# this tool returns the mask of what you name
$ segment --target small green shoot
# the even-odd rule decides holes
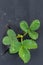
[[[36,32],[35,31],[39,29],[40,25],[40,21],[37,19],[38,20],[33,20],[32,25],[31,23],[30,28],[28,25],[26,21],[21,21],[20,26],[21,29],[26,33],[28,33],[29,37],[33,39],[34,40],[38,39],[38,33]]]
[[[31,57],[30,50],[33,49],[37,49],[38,47],[37,42],[36,44],[35,40],[38,39],[38,33],[35,31],[39,29],[40,25],[40,21],[38,20],[34,20],[30,26],[30,28],[28,25],[26,21],[21,21],[20,24],[20,28],[26,33],[22,35],[23,34],[20,34],[16,35],[16,34],[12,29],[8,29],[7,32],[7,36],[4,37],[2,41],[4,45],[8,45],[9,47],[9,53],[12,54],[18,53],[20,58],[25,62],[23,63],[28,63],[26,62],[30,61]],[[24,36],[26,36],[27,33],[28,35],[31,39],[29,39],[23,40]],[[19,37],[21,40],[20,42],[18,39]]]

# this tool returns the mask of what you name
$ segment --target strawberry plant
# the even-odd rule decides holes
[[[20,27],[24,32],[23,36],[22,34],[20,34],[16,35],[15,31],[11,30],[13,29],[8,29],[7,31],[7,35],[4,37],[2,41],[4,45],[8,45],[9,47],[9,53],[12,54],[18,53],[20,58],[25,62],[23,63],[28,63],[26,62],[30,61],[31,57],[30,50],[33,49],[37,49],[38,47],[38,46],[35,40],[38,39],[38,33],[35,31],[39,29],[40,25],[40,21],[38,20],[33,20],[32,25],[31,23],[30,28],[28,25],[26,21],[21,21],[20,23]],[[29,39],[23,40],[23,39],[25,35],[26,37],[27,33],[28,35],[31,39]],[[21,40],[20,42],[18,39],[19,37]]]

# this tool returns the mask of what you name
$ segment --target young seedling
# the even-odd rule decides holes
[[[18,53],[20,57],[24,61],[24,63],[27,63],[28,61],[30,61],[31,57],[30,51],[31,49],[37,49],[38,47],[37,43],[34,40],[36,40],[38,38],[38,33],[34,31],[37,30],[40,27],[40,23],[39,20],[34,20],[30,26],[30,28],[26,22],[26,21],[22,21],[22,22],[20,22],[20,27],[26,33],[22,35],[22,34],[18,34],[17,36],[16,33],[12,29],[8,29],[8,31],[7,31],[7,36],[5,36],[2,41],[4,45],[8,45],[9,46],[9,52],[10,54],[13,54],[13,53]],[[32,39],[26,39],[26,40],[23,40],[23,37],[27,34],[32,38]],[[21,39],[21,41],[18,41],[18,38],[20,38]],[[33,40],[33,39],[35,39]]]

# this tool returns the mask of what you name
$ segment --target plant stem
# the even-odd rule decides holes
[[[27,33],[23,34],[25,35],[18,34],[17,38],[21,38],[21,43],[23,41],[23,37],[26,36]]]
[[[23,37],[21,37],[21,43],[23,41]]]
[[[17,38],[20,38],[24,36],[20,34],[18,34]]]
[[[27,33],[26,32],[23,36],[23,37],[26,36]]]
[[[24,38],[22,37],[26,36],[27,33],[23,34],[25,35],[18,34],[17,38],[22,38],[20,37]]]

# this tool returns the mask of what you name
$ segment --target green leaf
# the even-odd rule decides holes
[[[16,33],[11,29],[10,28],[7,32],[7,34],[11,42],[15,40],[16,41],[18,41],[16,37]]]
[[[35,41],[26,39],[26,40],[23,41],[23,47],[27,49],[34,49],[38,48],[38,46],[36,42]]]
[[[40,26],[40,22],[37,18],[37,20],[33,20],[33,21],[30,26],[30,29],[33,31],[37,30],[37,28],[38,30]]]
[[[7,33],[9,37],[10,36],[13,37],[11,36],[16,37],[16,33],[11,29],[8,29]]]
[[[5,36],[2,41],[4,45],[10,45],[10,41],[8,36]]]
[[[9,51],[12,55],[12,53],[17,53],[19,50],[21,46],[21,43],[19,42],[15,42],[13,43],[12,43],[9,49]]]
[[[33,31],[30,31],[29,29],[28,34],[30,37],[31,38],[35,40],[38,39],[38,33]]]
[[[27,49],[21,48],[20,47],[19,54],[20,58],[25,62],[23,63],[28,63],[26,62],[30,61],[30,57],[31,57],[30,53]]]
[[[25,21],[21,21],[20,24],[20,28],[25,32],[27,32],[29,27],[28,26],[27,22]]]

